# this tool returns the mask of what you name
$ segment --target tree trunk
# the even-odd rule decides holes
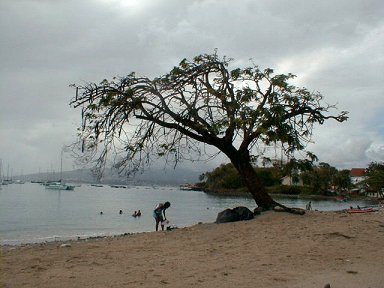
[[[252,195],[255,201],[258,206],[264,208],[262,209],[268,210],[273,209],[276,204],[274,200],[270,196],[267,192],[265,188],[258,177],[252,165],[248,162],[241,162],[239,163],[233,163],[242,177],[248,190]]]
[[[274,208],[277,204],[270,196],[267,192],[263,184],[262,184],[253,167],[251,164],[249,154],[247,153],[239,154],[241,153],[237,153],[229,157],[232,163],[238,171],[250,193],[251,193],[257,205],[265,210],[269,210]]]
[[[266,189],[257,175],[254,168],[251,163],[250,158],[249,152],[248,150],[241,152],[237,150],[232,146],[229,146],[229,149],[223,149],[235,167],[244,181],[246,186],[248,190],[252,195],[258,207],[262,208],[264,210],[270,210],[279,207],[281,208],[276,211],[283,211],[295,214],[303,215],[305,212],[303,209],[287,207],[273,200],[267,192]]]

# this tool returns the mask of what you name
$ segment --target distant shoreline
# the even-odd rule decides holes
[[[269,195],[273,198],[284,198],[282,197],[295,199],[322,200],[336,200],[336,196],[329,196],[312,194],[310,195],[301,195],[287,194],[269,193]],[[204,190],[203,192],[207,194],[210,194],[216,196],[235,196],[239,197],[252,198],[252,195],[248,192],[242,191],[224,190],[218,191]],[[354,196],[353,199],[356,200],[364,200],[371,201],[374,203],[378,203],[380,199],[378,199],[362,196]]]

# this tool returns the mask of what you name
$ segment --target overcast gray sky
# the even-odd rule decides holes
[[[61,148],[75,140],[76,129],[80,123],[80,111],[70,108],[68,104],[75,92],[68,85],[73,83],[96,82],[115,76],[123,76],[133,71],[145,76],[152,77],[164,74],[183,59],[204,53],[211,53],[217,47],[220,54],[234,58],[239,65],[249,65],[250,58],[262,68],[272,68],[281,73],[292,73],[298,76],[297,84],[322,93],[326,102],[338,105],[339,109],[349,111],[350,119],[344,123],[330,122],[314,130],[314,142],[310,148],[321,160],[339,168],[363,167],[372,161],[384,161],[384,0],[324,0],[320,1],[300,0],[285,1],[281,0],[98,0],[0,0],[0,157],[6,174],[8,165],[15,174],[59,169]],[[64,158],[65,170],[74,168],[72,161],[67,154]]]

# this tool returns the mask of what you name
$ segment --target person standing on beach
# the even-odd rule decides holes
[[[161,226],[162,230],[164,230],[164,226],[163,222],[167,219],[165,214],[165,210],[171,206],[170,202],[166,201],[168,202],[163,203],[159,203],[155,208],[153,214],[154,219],[155,217],[156,225],[156,231],[158,231],[158,227],[160,222],[161,222]]]

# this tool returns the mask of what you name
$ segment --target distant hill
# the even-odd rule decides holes
[[[65,182],[84,183],[120,184],[124,184],[143,185],[147,184],[152,185],[152,184],[165,185],[179,185],[185,183],[194,183],[198,182],[199,176],[206,171],[201,171],[183,168],[171,169],[150,168],[143,173],[139,173],[132,177],[128,177],[120,176],[116,173],[112,173],[107,168],[102,178],[99,182],[93,175],[90,169],[78,169],[70,171],[62,171],[62,177]],[[35,174],[23,175],[23,181],[45,181],[60,180],[60,173],[36,173]]]

